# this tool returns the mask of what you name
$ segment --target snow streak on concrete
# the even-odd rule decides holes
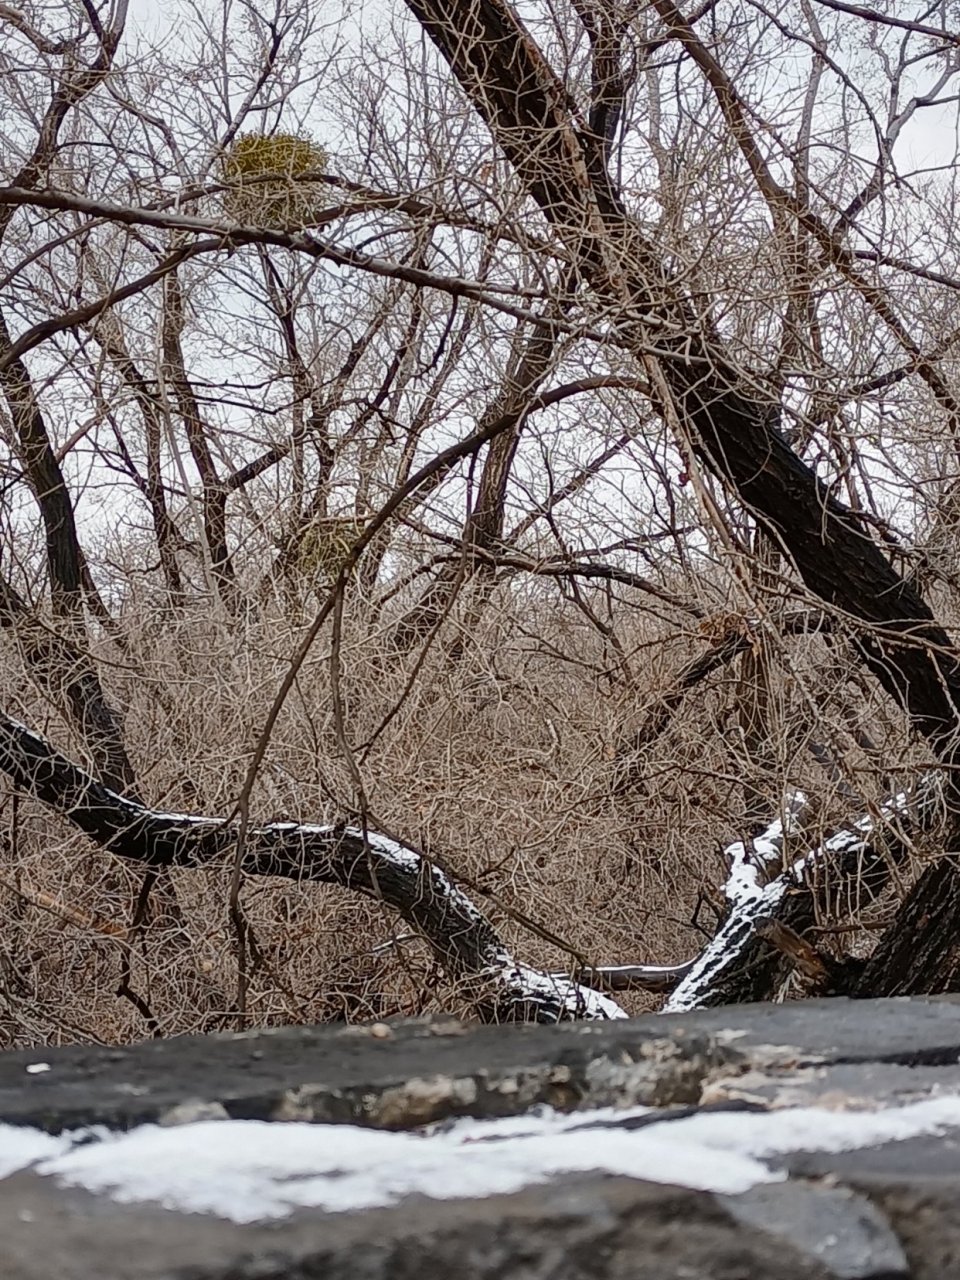
[[[346,1211],[393,1204],[414,1193],[440,1199],[505,1194],[568,1173],[597,1171],[723,1193],[739,1193],[759,1183],[784,1180],[784,1173],[770,1169],[763,1160],[797,1150],[841,1152],[960,1128],[960,1096],[945,1096],[872,1113],[800,1108],[761,1113],[709,1113],[671,1121],[654,1121],[638,1129],[623,1128],[623,1120],[652,1116],[644,1107],[622,1112],[608,1109],[564,1115],[549,1111],[506,1120],[462,1121],[424,1133],[390,1133],[347,1126],[212,1120],[171,1127],[144,1126],[122,1135],[76,1134],[53,1137],[36,1131],[0,1126],[0,1177],[23,1168],[122,1202],[154,1202],[172,1210],[212,1214],[241,1223],[283,1217],[301,1207]]]

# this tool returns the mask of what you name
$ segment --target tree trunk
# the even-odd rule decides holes
[[[392,639],[393,648],[405,653],[429,635],[447,611],[453,594],[465,579],[478,572],[490,575],[492,570],[489,560],[477,559],[476,552],[492,551],[502,537],[507,484],[524,420],[539,386],[549,370],[555,351],[555,335],[549,328],[542,328],[529,335],[518,354],[515,367],[498,395],[487,407],[481,417],[480,427],[498,421],[510,421],[510,426],[490,442],[483,467],[475,505],[465,520],[462,536],[466,561],[466,573],[458,564],[443,570],[395,626]]]
[[[852,993],[859,996],[891,996],[940,993],[960,990],[960,859],[954,854],[945,854],[923,872],[899,908],[893,924],[889,926],[863,970]]]
[[[40,621],[12,585],[0,575],[0,626],[10,631],[22,654],[26,667],[38,685],[46,690],[57,703],[64,703],[88,750],[93,763],[111,789],[134,796],[136,784],[135,773],[126,752],[116,715],[108,703],[96,671],[85,654],[70,641],[55,634]]]
[[[71,500],[58,462],[52,448],[46,426],[35,396],[28,370],[20,358],[5,363],[0,371],[0,380],[10,413],[15,433],[14,447],[40,510],[45,532],[46,552],[53,609],[56,617],[77,620],[82,610],[82,562]],[[10,347],[11,339],[4,318],[0,313],[0,351]]]

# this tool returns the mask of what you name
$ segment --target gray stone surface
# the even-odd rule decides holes
[[[908,1066],[883,1062],[800,1064],[760,1061],[756,1067],[737,1074],[720,1072],[707,1084],[707,1097],[714,1102],[765,1107],[799,1105],[832,1106],[838,1098],[848,1108],[860,1098],[864,1106],[903,1105],[944,1092],[956,1091],[960,1072],[957,1066]]]
[[[621,1179],[592,1177],[479,1201],[409,1203],[401,1210],[329,1215],[302,1211],[276,1224],[237,1226],[213,1218],[173,1214],[149,1207],[115,1205],[26,1174],[11,1178],[0,1200],[0,1242],[3,1280],[775,1280],[832,1280],[833,1273],[777,1236],[733,1220],[715,1196]]]
[[[117,1128],[160,1119],[181,1105],[218,1104],[233,1118],[346,1121],[396,1129],[454,1115],[515,1115],[542,1101],[565,1110],[608,1104],[666,1105],[751,1100],[766,1106],[823,1099],[834,1085],[845,1094],[860,1083],[867,1097],[881,1102],[928,1095],[932,1087],[960,1089],[960,1001],[944,998],[871,1001],[826,1000],[705,1010],[693,1014],[551,1027],[466,1027],[452,1020],[393,1024],[385,1037],[364,1028],[285,1028],[262,1032],[153,1041],[118,1049],[84,1046],[0,1054],[0,1122],[36,1125],[53,1131],[95,1123]],[[39,1062],[51,1069],[30,1074]]]
[[[960,1058],[960,996],[944,996],[866,1000],[828,999],[772,1004],[733,1006],[702,1010],[691,1014],[659,1016],[656,1024],[714,1035],[726,1032],[733,1042],[749,1053],[765,1046],[794,1047],[798,1066],[805,1060],[850,1063],[956,1066]]]
[[[960,1275],[960,1181],[937,1178],[894,1179],[870,1178],[864,1183],[864,1191],[883,1212],[903,1245],[909,1263],[911,1280],[953,1280]]]
[[[244,1226],[146,1205],[121,1205],[25,1171],[0,1181],[0,1280],[420,1280],[764,1280],[960,1280],[960,1131],[843,1154],[797,1153],[779,1161],[789,1180],[730,1198],[592,1174],[479,1201],[409,1200],[394,1209],[338,1214],[302,1210],[276,1223]],[[655,1120],[679,1119],[702,1110],[763,1110],[803,1104],[853,1109],[960,1093],[960,1002],[946,998],[866,1002],[824,1001],[711,1010],[689,1015],[580,1026],[479,1028],[442,1020],[371,1028],[302,1028],[141,1044],[118,1050],[82,1047],[0,1055],[0,1122],[62,1130],[93,1124],[120,1130],[147,1120],[174,1125],[215,1117],[347,1121],[394,1129],[460,1117],[518,1114],[541,1102],[583,1112],[583,1126],[599,1125],[588,1109],[601,1104],[656,1106]],[[613,1124],[638,1129],[652,1122],[644,1115]]]
[[[871,1178],[947,1179],[955,1182],[960,1192],[960,1133],[948,1133],[935,1138],[913,1138],[861,1150],[831,1153],[813,1152],[799,1152],[771,1161],[773,1165],[785,1168],[792,1176],[808,1178],[828,1175],[861,1180]]]
[[[0,1122],[35,1125],[53,1132],[94,1123],[116,1128],[157,1120],[184,1104],[220,1104],[232,1118],[324,1120],[398,1128],[459,1115],[493,1116],[519,1114],[540,1101],[567,1111],[586,1104],[699,1102],[704,1079],[713,1071],[738,1068],[742,1055],[691,1028],[665,1026],[655,1017],[628,1022],[568,1024],[557,1027],[466,1027],[454,1021],[395,1023],[388,1036],[372,1035],[370,1028],[287,1028],[263,1032],[150,1041],[124,1049],[84,1047],[0,1054]],[[39,1063],[49,1068],[33,1075]]]
[[[909,1265],[903,1247],[882,1212],[866,1197],[842,1186],[794,1182],[783,1184],[761,1185],[726,1201],[730,1213],[737,1220],[786,1242],[791,1248],[815,1258],[837,1280],[895,1280],[909,1276]]]

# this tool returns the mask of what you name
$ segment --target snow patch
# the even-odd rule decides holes
[[[625,1130],[622,1121],[652,1115],[645,1107],[620,1112],[611,1108],[565,1115],[549,1111],[504,1120],[464,1121],[426,1133],[391,1133],[346,1126],[248,1121],[197,1122],[171,1128],[144,1126],[122,1135],[69,1135],[56,1138],[34,1131],[0,1126],[0,1177],[29,1166],[37,1173],[124,1202],[152,1202],[183,1212],[210,1213],[239,1223],[280,1218],[303,1206],[341,1212],[390,1205],[413,1193],[441,1199],[506,1194],[565,1174],[597,1171],[733,1195],[759,1183],[785,1179],[762,1161],[799,1150],[841,1152],[960,1128],[960,1096],[943,1096],[914,1104],[872,1112],[840,1112],[817,1108],[797,1108],[764,1113],[712,1113]]]
[[[515,989],[517,999],[529,999],[533,1002],[541,1001],[551,1004],[558,1004],[561,1010],[572,1017],[590,1020],[621,1019],[628,1016],[618,1003],[592,988],[580,985],[565,977],[542,972],[508,959],[506,963],[510,966],[504,975],[508,984]]]
[[[417,852],[404,846],[398,842],[378,833],[366,832],[366,842],[372,851],[397,866],[414,873],[418,872],[423,864],[423,860]],[[348,832],[361,840],[364,840],[364,833],[359,830]],[[449,890],[453,891],[452,884]]]
[[[866,851],[875,828],[872,818],[867,815],[810,849],[773,879],[766,879],[773,867],[783,860],[783,827],[779,819],[752,841],[753,859],[744,842],[734,842],[725,849],[731,867],[723,891],[731,906],[730,913],[712,940],[702,951],[687,974],[674,990],[662,1008],[663,1013],[686,1012],[700,1007],[717,975],[736,959],[753,934],[753,925],[756,918],[776,913],[776,908],[789,889],[798,884],[820,863],[842,854],[848,855],[859,848]],[[788,807],[787,832],[792,830],[801,806],[795,794]],[[902,797],[898,796],[881,810],[884,815],[896,813]]]
[[[0,1178],[4,1178],[45,1158],[53,1157],[66,1151],[74,1144],[70,1137],[55,1137],[39,1130],[0,1125]]]

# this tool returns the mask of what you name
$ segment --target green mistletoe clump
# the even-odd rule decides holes
[[[311,221],[321,201],[316,182],[307,181],[307,176],[325,172],[328,159],[326,151],[311,139],[288,133],[265,135],[252,133],[238,136],[220,158],[221,175],[229,187],[224,202],[226,211],[233,220],[274,229],[287,230],[305,225]]]

